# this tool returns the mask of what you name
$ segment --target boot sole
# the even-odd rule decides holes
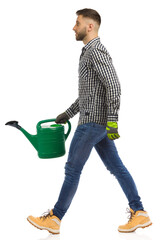
[[[50,228],[40,226],[28,218],[27,217],[28,222],[38,229],[41,230],[47,230],[49,233],[54,234],[59,234],[60,233],[59,230],[54,230]]]
[[[148,227],[152,225],[152,222],[147,222],[147,223],[142,225],[138,225],[135,227],[131,229],[126,230],[122,230],[118,229],[119,232],[124,233],[129,233],[133,232],[137,229],[140,228],[144,228]]]

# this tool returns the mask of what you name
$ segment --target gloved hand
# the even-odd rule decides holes
[[[106,126],[107,131],[107,135],[110,140],[114,140],[119,138],[120,136],[118,133],[118,126],[117,122],[107,122],[107,128]]]
[[[57,117],[55,121],[57,123],[66,123],[67,121],[68,119],[69,121],[69,117],[68,116],[65,112],[57,116]]]

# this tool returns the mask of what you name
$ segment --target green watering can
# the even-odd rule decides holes
[[[8,125],[16,128],[20,130],[27,138],[38,152],[38,153],[39,158],[45,158],[43,159],[50,158],[54,158],[63,156],[65,153],[65,141],[67,138],[71,130],[71,123],[67,120],[68,126],[68,130],[66,134],[64,132],[64,126],[60,124],[55,124],[46,126],[41,124],[51,122],[55,122],[55,119],[50,119],[46,120],[43,120],[37,123],[37,135],[33,135],[29,134],[26,130],[19,126],[17,121],[11,121],[6,123],[5,125]]]

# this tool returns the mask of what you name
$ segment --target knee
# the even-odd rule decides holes
[[[120,165],[122,166],[107,166],[107,170],[110,170],[108,171],[116,177],[124,176],[128,174],[128,171],[124,165]]]
[[[106,166],[107,170],[111,173],[109,174],[115,175],[115,169],[114,169],[110,167]]]
[[[81,174],[81,170],[77,169],[69,163],[67,162],[65,165],[65,177],[66,175],[65,179],[66,181],[73,184],[77,184],[77,183],[79,180]]]
[[[116,168],[113,172],[113,173],[117,178],[122,177],[124,177],[128,175],[128,171],[124,165],[122,166],[120,166]]]

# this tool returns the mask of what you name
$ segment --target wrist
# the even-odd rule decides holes
[[[108,127],[117,128],[118,128],[118,126],[117,122],[109,122],[108,120],[107,125]]]
[[[65,112],[65,113],[68,117],[69,119],[73,117],[74,115],[74,113],[69,109],[68,108]]]

